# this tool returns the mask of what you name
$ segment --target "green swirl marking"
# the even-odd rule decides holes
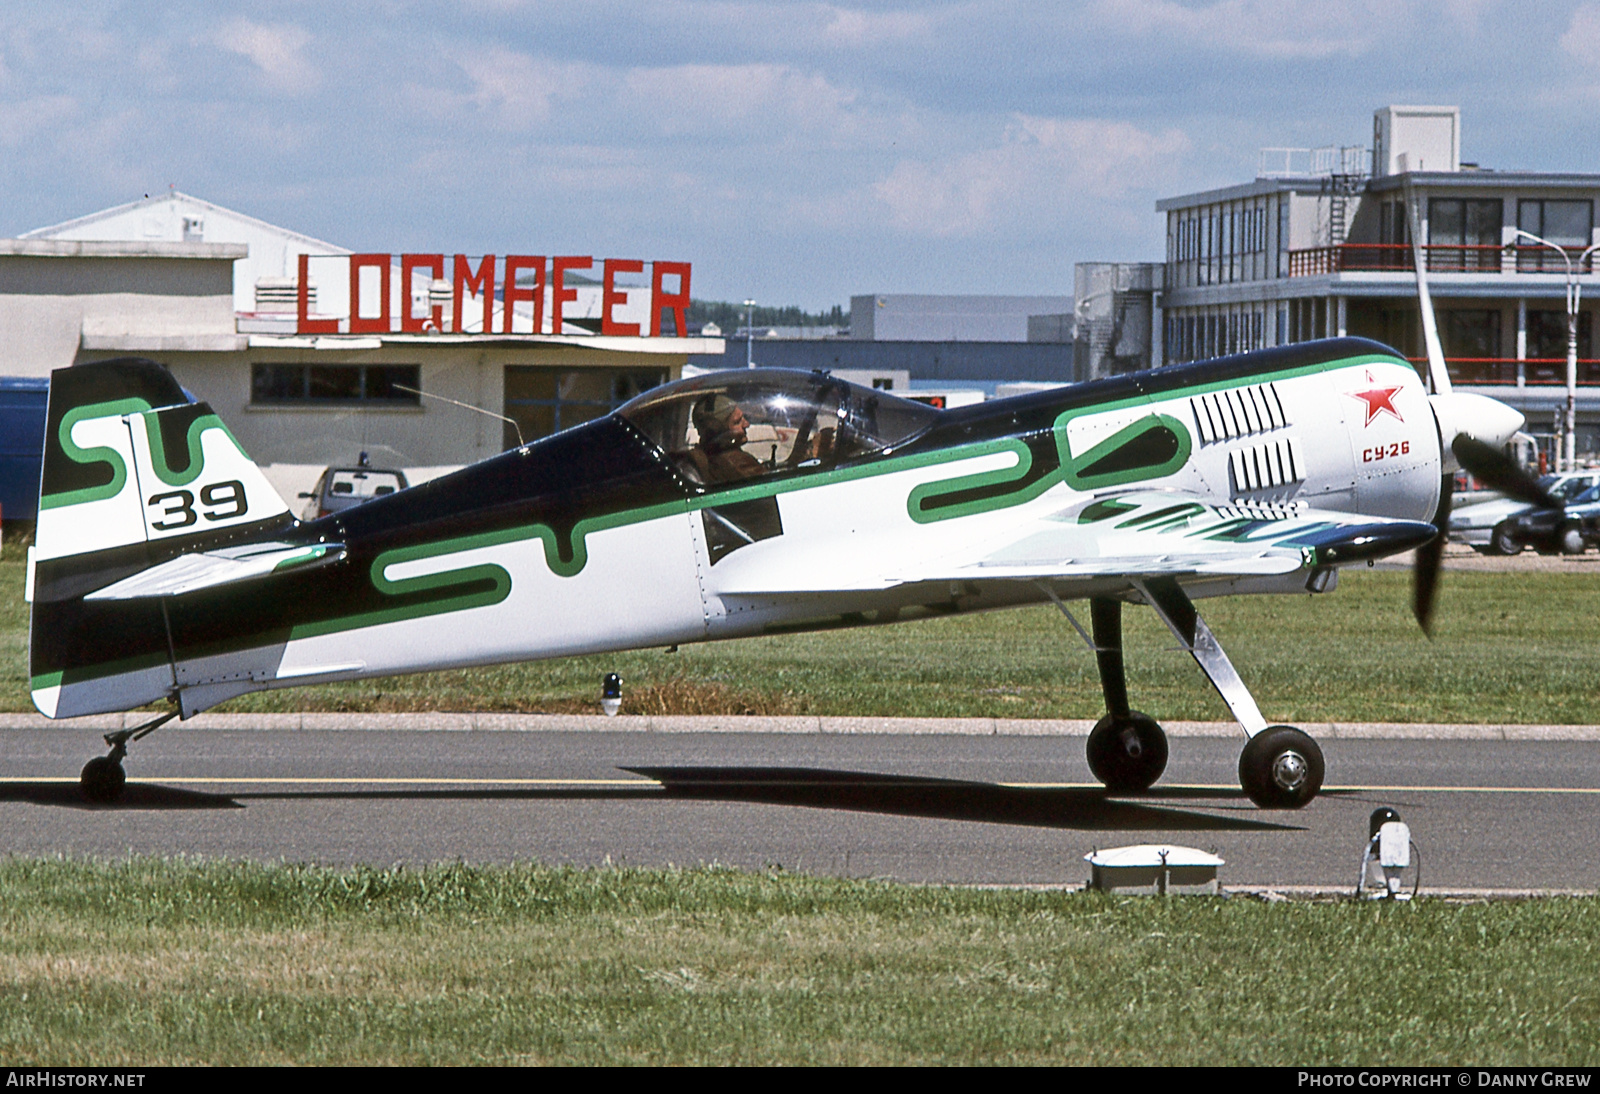
[[[147,401],[135,397],[72,408],[63,415],[57,438],[63,454],[73,462],[86,465],[105,463],[111,466],[113,473],[110,483],[42,496],[39,504],[40,510],[63,507],[116,497],[127,481],[127,463],[116,449],[106,446],[97,446],[85,449],[75,444],[70,435],[80,421],[148,412],[151,408]]]
[[[1015,465],[920,485],[912,490],[908,498],[908,513],[917,523],[927,523],[1015,505],[1024,496],[1036,496],[1059,478],[1048,474],[1030,486],[1022,484],[1033,467],[1033,453],[1022,440],[1011,439],[960,449],[959,458],[967,459],[999,452],[1012,452],[1018,457]],[[1016,491],[973,499],[928,510],[925,505],[928,500],[977,489],[1011,483],[1018,483]]]
[[[184,486],[195,480],[205,468],[201,438],[203,432],[209,429],[220,429],[243,455],[243,450],[221,419],[213,413],[198,416],[189,425],[186,432],[186,444],[188,451],[188,466],[186,471],[176,472],[171,470],[160,429],[160,411],[143,414],[155,474],[167,485]]]

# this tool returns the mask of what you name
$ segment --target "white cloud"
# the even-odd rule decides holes
[[[1355,57],[1367,52],[1377,39],[1379,24],[1393,22],[1397,5],[1365,0],[1342,2],[1310,0],[1222,0],[1193,7],[1170,0],[1098,0],[1093,9],[1098,22],[1116,32],[1132,36],[1160,34],[1182,41],[1189,50],[1207,50],[1280,59],[1312,59],[1338,56]]]
[[[221,48],[247,58],[266,78],[269,84],[280,90],[302,93],[314,90],[320,82],[318,71],[301,53],[312,38],[307,31],[293,24],[261,24],[240,16],[217,30],[214,40]]]
[[[16,147],[35,134],[55,130],[78,114],[78,103],[73,97],[63,95],[35,97],[15,102],[0,103],[0,146]]]
[[[762,142],[795,130],[838,129],[858,97],[854,90],[836,86],[819,74],[801,72],[782,65],[760,63],[739,65],[686,65],[658,68],[638,68],[628,71],[623,80],[628,96],[627,109],[652,118],[664,133],[708,132],[748,121],[761,127],[749,135]]]
[[[833,45],[858,48],[887,43],[897,43],[909,40],[931,38],[935,20],[926,12],[908,11],[873,12],[847,8],[832,7],[827,10],[828,19],[822,31],[823,40]]]
[[[1178,160],[1190,147],[1187,136],[1174,129],[1151,133],[1125,122],[1017,116],[999,144],[941,164],[904,159],[871,188],[897,228],[914,234],[934,236],[970,235],[1002,225],[1030,222],[1052,228],[1059,225],[1064,215],[1087,200],[1117,203],[1133,195],[1142,204],[1151,188],[1177,175]]]
[[[581,64],[561,63],[496,46],[485,50],[463,53],[457,62],[473,86],[467,100],[490,116],[504,129],[522,130],[542,124],[552,117],[554,103],[561,98],[578,96],[589,81],[589,69]]]
[[[1600,65],[1600,4],[1584,3],[1575,10],[1568,28],[1559,41],[1562,51],[1584,65]]]

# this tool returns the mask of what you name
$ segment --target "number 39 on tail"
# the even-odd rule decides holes
[[[1301,807],[1318,793],[1325,769],[1318,745],[1299,729],[1269,724],[1194,604],[1205,596],[1332,590],[1340,567],[1418,547],[1416,615],[1428,626],[1453,473],[1460,466],[1523,497],[1538,489],[1500,450],[1523,422],[1518,412],[1480,395],[1429,394],[1410,365],[1377,343],[1346,339],[1268,350],[941,411],[815,373],[755,369],[708,374],[656,388],[609,415],[418,486],[311,522],[298,521],[208,406],[191,401],[163,366],[131,358],[76,366],[52,374],[38,530],[29,568],[32,696],[40,711],[55,719],[171,702],[170,714],[107,738],[112,750],[84,768],[84,793],[96,801],[120,795],[127,745],[160,724],[258,689],[837,626],[1085,599],[1107,710],[1087,741],[1089,765],[1112,792],[1148,789],[1166,766],[1167,742],[1157,721],[1131,707],[1123,670],[1122,605],[1148,604],[1187,648],[1244,729],[1240,784],[1261,807]]]

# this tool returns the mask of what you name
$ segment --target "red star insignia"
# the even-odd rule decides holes
[[[1350,392],[1351,397],[1364,402],[1366,410],[1365,426],[1369,425],[1381,413],[1387,413],[1403,423],[1404,419],[1392,402],[1393,397],[1403,389],[1398,386],[1393,387],[1375,387],[1363,392]],[[1369,369],[1366,374],[1368,382],[1377,384]]]

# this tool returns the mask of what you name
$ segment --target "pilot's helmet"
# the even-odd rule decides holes
[[[709,444],[724,436],[728,431],[729,420],[738,408],[738,404],[727,396],[719,392],[702,397],[695,405],[692,414],[693,422],[703,444]]]

